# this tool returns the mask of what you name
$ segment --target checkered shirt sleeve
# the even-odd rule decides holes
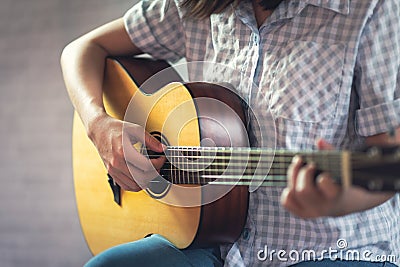
[[[397,5],[389,4],[394,1],[379,1],[372,16],[370,17],[363,34],[361,38],[356,67],[356,75],[355,86],[359,97],[360,109],[356,112],[357,131],[362,136],[369,136],[389,131],[400,125],[400,21],[400,6],[398,2]]]
[[[180,60],[185,54],[185,37],[180,17],[175,1],[149,0],[143,0],[130,9],[124,16],[125,27],[133,43],[144,52],[158,59],[162,59],[172,61]]]

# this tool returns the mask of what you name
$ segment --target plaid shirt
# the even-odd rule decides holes
[[[276,147],[287,149],[315,149],[315,140],[321,137],[339,148],[351,148],[363,142],[365,137],[385,132],[400,125],[400,5],[398,0],[325,0],[311,0],[283,1],[259,28],[256,24],[251,1],[242,1],[238,7],[229,6],[223,13],[212,15],[209,19],[197,21],[183,17],[184,11],[179,9],[175,1],[144,0],[128,11],[124,17],[126,28],[134,44],[155,58],[173,61],[184,58],[189,62],[204,61],[221,64],[227,68],[211,67],[213,71],[203,70],[208,80],[227,81],[237,86],[239,93],[258,110],[264,110],[268,116],[260,115],[263,134],[277,136],[274,140]],[[345,259],[381,260],[385,258],[400,265],[400,198],[398,194],[384,204],[369,210],[337,218],[299,219],[282,208],[279,201],[282,188],[262,187],[251,193],[246,227],[237,242],[231,246],[222,246],[222,252],[227,266],[286,266],[308,258],[320,259],[326,257]],[[257,86],[242,86],[243,77]],[[261,133],[254,129],[255,141],[260,143]]]

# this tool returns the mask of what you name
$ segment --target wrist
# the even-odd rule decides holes
[[[100,131],[99,130],[100,126],[109,116],[105,111],[106,110],[99,110],[91,115],[90,118],[87,119],[87,123],[85,124],[86,130],[86,132],[89,138],[92,140],[95,138],[95,134]]]
[[[364,211],[378,206],[390,199],[394,195],[391,193],[386,193],[370,192],[358,187],[351,187],[342,191],[342,195],[338,201],[338,207],[333,212],[334,216],[344,216],[352,213]]]

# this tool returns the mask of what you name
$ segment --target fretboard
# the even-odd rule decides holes
[[[333,151],[302,151],[274,150],[259,148],[234,148],[212,147],[168,147],[165,153],[169,162],[162,168],[162,175],[175,184],[204,184],[249,185],[253,183],[264,186],[285,186],[287,171],[295,155],[300,155],[304,162],[315,162],[318,171],[327,171],[331,173],[334,178],[340,179],[342,172],[343,152]]]

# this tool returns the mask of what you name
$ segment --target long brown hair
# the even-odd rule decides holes
[[[201,19],[209,17],[211,14],[218,13],[224,10],[227,6],[231,4],[236,5],[241,1],[239,0],[183,0],[180,7],[186,10],[186,16],[189,17],[197,18]],[[263,8],[268,9],[274,9],[284,0],[258,0],[258,2]]]
[[[211,14],[218,13],[225,9],[228,5],[233,4],[237,5],[240,0],[183,0],[181,4],[180,3],[180,7],[185,9],[187,11],[186,16],[191,17],[202,19],[207,17],[211,15]]]

